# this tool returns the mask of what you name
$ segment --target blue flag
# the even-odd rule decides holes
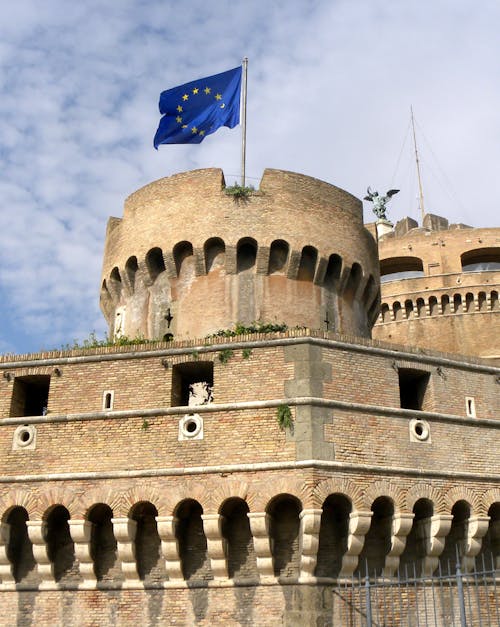
[[[239,124],[240,114],[240,97],[242,69],[241,66],[231,70],[184,84],[160,93],[159,110],[163,115],[154,138],[154,146],[157,150],[159,144],[201,143],[206,136],[214,132],[223,125],[232,128]]]

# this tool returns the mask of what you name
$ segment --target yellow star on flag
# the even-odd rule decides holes
[[[222,99],[222,95],[218,93],[218,94],[215,95],[215,99],[219,101],[220,100]]]
[[[197,127],[192,127],[191,131],[193,134],[197,134],[198,130]]]
[[[184,94],[182,97],[183,101],[187,101],[189,99],[189,95],[188,94]]]
[[[205,131],[204,130],[200,130],[199,133],[200,136],[204,136],[205,135]]]
[[[176,119],[177,122],[180,123],[182,122],[182,118],[181,116],[177,116]]]
[[[199,90],[198,88],[194,88],[192,91],[192,92],[194,95],[198,94]]]
[[[207,87],[204,89],[204,93],[207,95],[209,95],[211,92],[211,88]]]
[[[184,111],[183,110],[183,109],[181,105],[178,105],[177,108],[177,110],[179,113]]]
[[[183,129],[187,128],[187,125],[182,125],[181,129],[182,128]]]

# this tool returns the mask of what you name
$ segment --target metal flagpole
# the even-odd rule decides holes
[[[423,226],[424,215],[425,217],[424,206],[424,200],[420,169],[418,153],[417,149],[415,129],[414,122],[413,108],[411,106],[411,119],[413,132],[414,148],[415,152],[417,173],[419,186],[419,201],[421,213],[422,223]]]
[[[246,175],[245,171],[246,163],[246,119],[247,97],[247,81],[248,59],[249,58],[245,57],[242,64],[243,73],[242,78],[242,151],[241,178],[241,186],[245,188],[245,181]]]

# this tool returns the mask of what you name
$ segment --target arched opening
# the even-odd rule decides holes
[[[358,263],[354,263],[351,268],[348,280],[345,287],[344,296],[348,301],[352,302],[360,283],[362,279],[362,268]]]
[[[470,292],[466,294],[465,307],[466,312],[473,312],[474,310],[474,295]]]
[[[332,254],[329,258],[327,268],[325,274],[324,283],[326,287],[332,289],[337,282],[340,278],[342,270],[342,258],[336,254]]]
[[[177,537],[179,545],[179,551],[183,576],[186,581],[206,581],[213,578],[210,568],[210,564],[207,552],[207,542],[203,527],[202,516],[203,510],[200,504],[194,500],[189,499],[182,502],[178,507],[176,511],[176,515],[178,519],[177,532]]]
[[[450,300],[449,295],[445,294],[441,296],[441,303],[442,313],[446,315],[451,313],[450,302]]]
[[[193,256],[193,248],[191,242],[183,241],[176,244],[173,249],[173,256],[176,269],[177,276],[180,277],[185,262],[188,258]]]
[[[121,296],[122,286],[122,281],[120,273],[118,267],[114,267],[111,272],[109,279],[109,288],[113,295],[115,296],[116,300],[119,300]]]
[[[400,302],[396,300],[393,304],[393,313],[394,319],[395,321],[399,321],[404,319],[402,307]]]
[[[383,303],[381,306],[381,310],[382,322],[386,323],[391,321],[389,305],[387,303]]]
[[[500,247],[492,247],[490,248],[485,248],[477,249],[465,252],[461,256],[462,272],[473,272],[496,271],[500,270]]]
[[[110,507],[105,504],[101,503],[93,506],[88,514],[88,520],[93,523],[91,537],[91,547],[90,551],[94,564],[94,571],[98,581],[113,581],[117,579],[122,579],[122,574],[117,564],[117,543],[113,531],[112,519],[113,513]]]
[[[430,519],[434,512],[433,502],[426,498],[422,498],[417,500],[413,508],[414,517],[412,527],[407,537],[405,548],[400,559],[400,568],[402,571],[406,570],[412,574],[414,566],[417,570],[417,574],[421,574],[422,559],[426,557],[426,542],[429,531]]]
[[[164,561],[161,555],[161,540],[158,533],[156,518],[158,512],[155,506],[149,502],[139,502],[131,508],[130,517],[137,522],[135,541],[135,552],[137,567],[139,578],[147,584],[154,583],[158,583],[166,579],[166,571]]]
[[[490,297],[490,306],[492,311],[495,311],[499,309],[499,301],[498,292],[496,291],[492,291]]]
[[[455,313],[460,313],[462,308],[462,298],[461,294],[455,294],[453,298],[454,309]]]
[[[10,526],[9,541],[7,547],[7,558],[11,562],[13,576],[16,583],[36,583],[38,580],[36,569],[36,563],[33,554],[33,548],[29,537],[27,528],[28,514],[25,508],[18,506],[12,509],[7,517],[6,523]]]
[[[55,582],[66,583],[75,583],[81,580],[78,571],[78,567],[76,563],[74,544],[71,536],[68,522],[70,515],[67,509],[61,505],[57,505],[50,510],[47,516],[47,537],[46,535],[48,556],[53,564]]]
[[[154,282],[158,276],[160,274],[165,271],[165,264],[162,251],[160,248],[156,247],[147,252],[146,259],[145,258],[146,267],[148,271],[151,281]]]
[[[223,240],[219,238],[209,238],[204,245],[204,253],[206,274],[218,268],[224,267],[225,261],[225,244]]]
[[[327,577],[334,578],[338,577],[341,569],[343,556],[347,550],[348,533],[349,523],[349,515],[352,510],[352,504],[348,497],[342,494],[335,494],[328,496],[323,505],[319,535],[319,542],[316,568],[315,575],[319,577]]]
[[[220,514],[224,517],[224,522],[222,528],[223,535],[227,542],[227,555],[228,577],[237,581],[258,581],[258,575],[254,546],[248,516],[249,509],[247,503],[243,500],[239,498],[231,498],[226,501],[221,508]]]
[[[131,290],[135,290],[135,282],[136,276],[138,269],[138,262],[136,257],[132,255],[127,261],[125,266],[125,270],[126,274]]]
[[[496,569],[500,568],[500,502],[495,502],[488,508],[488,515],[490,519],[487,532],[482,541],[481,550],[476,559],[477,569],[492,571]]]
[[[423,298],[417,298],[416,303],[416,305],[418,317],[424,317],[426,313],[425,302]]]
[[[369,306],[376,292],[376,286],[374,278],[370,275],[363,292],[362,300],[365,306]]]
[[[237,272],[241,272],[248,271],[254,268],[256,263],[257,249],[257,242],[251,238],[244,238],[237,243]]]
[[[283,240],[276,240],[272,242],[270,249],[269,264],[269,274],[284,274],[287,266],[289,253],[289,246],[287,242]]]
[[[269,504],[267,510],[271,517],[270,532],[271,542],[273,549],[273,564],[275,576],[281,579],[293,579],[298,577],[300,565],[299,540],[299,532],[300,526],[299,515],[302,508],[300,502],[293,496],[284,494],[277,497]]]
[[[466,537],[468,520],[471,512],[470,506],[466,501],[462,500],[454,504],[451,512],[453,518],[449,534],[446,536],[445,545],[440,558],[441,569],[445,572],[453,573],[456,567],[457,557],[461,557],[463,543]]]
[[[380,261],[380,269],[381,281],[382,283],[424,276],[423,265],[421,258],[416,257],[391,257]]]
[[[405,303],[405,314],[407,319],[413,318],[413,302],[410,300],[406,300]]]
[[[302,281],[313,281],[315,273],[318,254],[317,248],[310,246],[303,247],[300,261],[297,276],[297,280]]]
[[[486,293],[484,292],[479,292],[478,297],[478,307],[479,311],[486,311],[487,309],[487,304]]]
[[[431,296],[429,299],[429,312],[431,316],[439,315],[437,314],[439,313],[438,306],[438,301],[436,297],[437,296]]]
[[[359,558],[358,569],[359,574],[365,575],[367,571],[370,575],[376,574],[380,574],[385,565],[385,558],[391,547],[391,534],[392,520],[394,513],[394,506],[392,500],[388,497],[383,496],[377,498],[373,503],[371,509],[373,513],[369,530],[365,537],[364,545]]]

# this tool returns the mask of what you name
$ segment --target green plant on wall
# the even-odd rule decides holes
[[[252,349],[248,348],[246,348],[242,350],[242,355],[243,359],[248,359],[252,354]]]
[[[235,183],[234,185],[226,187],[224,190],[225,194],[232,197],[236,201],[242,200],[247,201],[251,194],[255,191],[253,186],[242,186]]]
[[[290,407],[286,404],[280,404],[277,409],[277,419],[280,429],[283,430],[289,429],[291,432],[293,429],[293,419]]]
[[[220,362],[224,364],[228,363],[229,360],[233,357],[234,353],[235,352],[231,349],[224,349],[219,352],[218,357]]]

